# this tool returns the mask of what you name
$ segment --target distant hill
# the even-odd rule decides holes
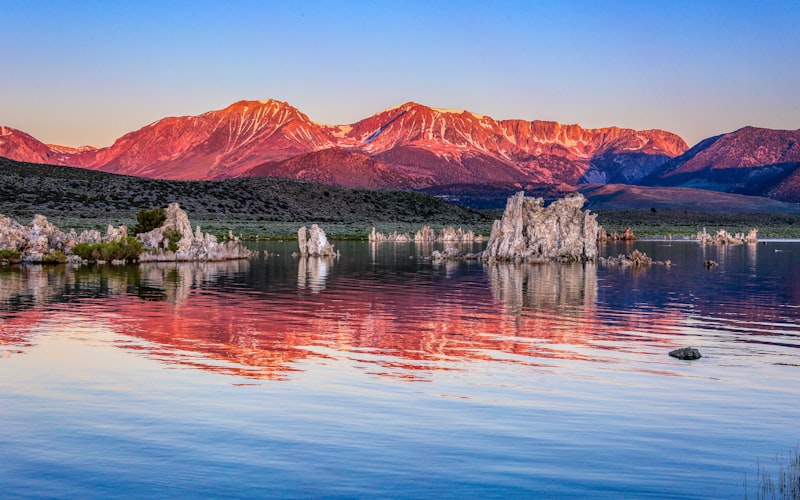
[[[765,196],[783,201],[800,202],[800,130],[777,130],[749,127],[745,127],[734,132],[706,139],[683,154],[666,162],[642,180],[641,184],[653,186],[686,187],[758,196]]]
[[[572,186],[562,185],[557,186],[530,184],[494,184],[485,186],[469,185],[455,185],[426,188],[424,192],[441,198],[445,200],[478,209],[499,209],[504,207],[508,197],[522,189],[527,195],[541,197],[548,201],[562,197],[573,191],[580,191],[587,199],[586,207],[595,210],[647,210],[651,209],[688,210],[707,212],[746,213],[779,213],[800,214],[800,204],[779,201],[764,197],[750,196],[688,188],[635,186],[620,184],[597,184]]]
[[[16,217],[30,217],[35,213],[51,216],[89,217],[108,220],[133,219],[140,208],[164,207],[173,200],[179,202],[192,218],[259,221],[358,222],[364,224],[375,222],[433,223],[485,225],[492,223],[484,214],[449,203],[422,193],[399,191],[381,191],[341,188],[303,181],[277,178],[248,178],[219,181],[167,181],[112,174],[70,167],[35,164],[0,158],[0,214]]]

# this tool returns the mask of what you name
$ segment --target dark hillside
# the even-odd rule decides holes
[[[38,213],[57,219],[89,219],[104,220],[110,223],[132,223],[138,209],[165,206],[171,202],[178,201],[193,220],[206,221],[249,222],[301,221],[344,224],[360,224],[366,227],[359,230],[367,231],[371,224],[388,223],[461,225],[480,228],[492,224],[483,213],[450,204],[423,193],[397,191],[382,191],[339,188],[315,183],[275,178],[243,178],[220,181],[167,181],[117,175],[76,168],[26,163],[0,158],[0,214],[24,220]]]

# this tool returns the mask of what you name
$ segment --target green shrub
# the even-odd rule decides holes
[[[134,233],[137,234],[148,232],[161,226],[165,222],[166,218],[165,208],[156,208],[154,209],[141,209],[137,214],[137,223],[134,228]]]
[[[164,230],[163,235],[168,242],[167,250],[173,252],[177,251],[178,247],[178,243],[183,237],[183,233],[177,229],[173,228],[168,228]]]
[[[137,261],[144,249],[142,243],[130,235],[120,240],[104,243],[78,243],[72,248],[72,253],[86,260],[94,262],[99,261],[110,261],[115,260],[130,261]]]
[[[21,258],[21,254],[18,250],[12,249],[0,249],[0,265],[6,265],[19,263]]]
[[[63,252],[59,251],[54,251],[43,255],[42,260],[42,264],[62,264],[67,262],[67,256]]]
[[[20,260],[21,254],[18,250],[14,249],[0,249],[0,259],[7,260]]]

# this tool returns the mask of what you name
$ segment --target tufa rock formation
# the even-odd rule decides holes
[[[438,233],[426,225],[412,236],[408,233],[400,233],[396,232],[385,234],[378,232],[373,227],[369,237],[369,242],[374,243],[392,242],[397,243],[405,243],[409,242],[422,243],[479,243],[483,241],[483,235],[475,235],[473,231],[465,231],[460,228],[456,229],[452,227],[443,228],[440,233]]]
[[[308,234],[305,225],[298,230],[298,242],[300,251],[299,255],[304,257],[307,256],[335,256],[339,254],[334,251],[334,245],[330,244],[327,239],[324,231],[316,224],[312,224]]]
[[[644,253],[637,250],[633,250],[632,254],[626,255],[621,254],[616,257],[611,256],[607,258],[600,257],[599,262],[604,265],[608,266],[631,267],[637,268],[642,267],[649,267],[654,261]]]
[[[77,235],[73,228],[69,233],[65,233],[47,220],[44,216],[36,214],[29,225],[23,226],[10,218],[0,215],[0,250],[8,250],[19,253],[19,261],[31,263],[54,262],[53,257],[60,253],[64,255],[54,261],[63,261],[64,257],[70,255],[73,247],[78,243],[86,242],[91,243],[114,241],[127,235],[127,229],[124,225],[117,228],[109,226],[105,237],[98,230],[86,230]]]
[[[757,243],[758,241],[757,235],[758,229],[754,228],[749,231],[747,235],[743,233],[737,233],[733,235],[729,234],[726,230],[720,228],[715,235],[708,234],[705,227],[704,229],[696,234],[696,240],[701,244],[714,244],[718,245],[752,243]]]
[[[187,214],[176,203],[172,203],[166,210],[167,219],[162,226],[149,232],[136,235],[146,250],[139,257],[139,262],[152,261],[217,261],[239,259],[250,257],[252,252],[240,245],[238,238],[223,244],[218,242],[215,236],[202,233],[199,227],[192,233]],[[20,252],[20,261],[32,263],[46,262],[59,251],[72,261],[80,262],[80,258],[72,254],[72,250],[77,243],[110,243],[120,241],[128,237],[128,229],[124,225],[117,227],[109,225],[105,235],[96,230],[86,230],[77,235],[74,229],[66,234],[47,220],[43,215],[35,215],[29,226],[23,226],[7,217],[0,215],[0,249]],[[165,234],[169,234],[168,230],[178,231],[180,235],[176,251],[168,251],[169,241]]]
[[[596,220],[596,215],[581,209],[586,201],[581,193],[572,193],[544,208],[543,198],[527,198],[522,191],[509,198],[502,219],[494,222],[488,244],[481,257],[485,261],[518,261],[543,262],[552,260],[564,262],[595,260],[597,256],[597,241],[601,229]]]
[[[140,262],[187,261],[220,261],[249,258],[253,252],[239,244],[240,240],[236,237],[221,244],[214,235],[202,232],[199,225],[193,232],[186,212],[180,208],[179,203],[170,203],[165,212],[166,218],[162,226],[146,233],[140,233],[137,237],[143,244],[147,250],[139,258]],[[169,251],[170,233],[180,234],[175,251]]]

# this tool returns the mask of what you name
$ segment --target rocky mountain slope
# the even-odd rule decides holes
[[[288,177],[333,178],[343,186],[372,185],[379,187],[420,187],[458,183],[525,182],[573,184],[586,179],[594,182],[637,181],[668,159],[684,152],[687,146],[679,136],[659,130],[639,131],[617,128],[588,129],[553,122],[495,119],[465,111],[440,110],[411,102],[383,111],[351,125],[332,126],[315,123],[297,109],[282,101],[240,101],[225,108],[195,116],[164,118],[120,138],[111,147],[75,149],[44,144],[27,134],[4,126],[0,132],[0,155],[20,161],[58,164],[142,177],[188,180],[217,179],[257,175],[267,172]],[[280,163],[300,157],[313,165],[309,171],[299,159],[290,165]],[[333,153],[310,155],[333,147],[351,154]],[[351,155],[361,155],[375,162],[369,162]]]
[[[759,196],[767,196],[779,200],[800,202],[800,130],[775,130],[751,127],[745,127],[736,131],[704,140],[683,154],[668,161],[643,180],[642,184],[654,186],[679,186]]]

